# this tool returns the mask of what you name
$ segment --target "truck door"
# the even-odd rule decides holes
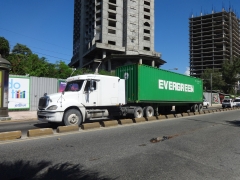
[[[97,81],[92,80],[88,80],[85,85],[85,87],[83,93],[83,104],[86,106],[97,106],[98,104],[98,96]]]

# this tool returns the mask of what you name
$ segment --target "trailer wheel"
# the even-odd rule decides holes
[[[135,118],[139,118],[143,117],[143,109],[140,107],[136,107],[134,110],[134,115],[133,113],[134,117]]]
[[[198,111],[201,112],[203,111],[203,106],[204,105],[200,104],[198,106]]]
[[[79,125],[77,126],[81,125],[82,121],[82,116],[80,112],[78,110],[74,109],[70,109],[68,110],[64,113],[64,117],[63,120],[65,126],[74,125]]]
[[[195,103],[192,107],[192,112],[197,112],[198,110],[198,105],[196,104]]]
[[[152,117],[154,114],[154,109],[150,106],[146,106],[144,109],[144,116],[147,117]]]

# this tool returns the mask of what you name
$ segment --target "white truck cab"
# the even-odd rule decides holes
[[[118,113],[119,106],[126,104],[125,93],[125,80],[118,77],[112,76],[108,76],[92,74],[87,75],[80,75],[67,78],[67,84],[65,90],[61,93],[45,95],[39,99],[38,109],[37,113],[39,121],[47,121],[50,123],[58,123],[62,122],[66,125],[79,125],[87,119],[92,120],[107,118],[110,114],[109,109],[117,109],[110,112],[114,115],[114,112]]]

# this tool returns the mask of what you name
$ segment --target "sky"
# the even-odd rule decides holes
[[[31,49],[34,53],[39,55],[39,57],[46,57],[49,63],[54,63],[61,60],[67,64],[71,62],[73,43],[73,26],[74,0],[0,0],[0,37],[3,37],[9,41],[11,50],[17,43],[25,45]],[[155,0],[155,51],[161,53],[161,58],[167,62],[160,69],[170,70],[178,73],[185,74],[189,74],[189,19],[192,15],[195,17],[201,14],[210,14],[214,9],[214,12],[220,12],[223,8],[228,11],[230,7],[240,18],[240,0]]]

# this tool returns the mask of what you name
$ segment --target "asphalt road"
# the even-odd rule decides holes
[[[22,131],[22,135],[25,136],[26,136],[28,130],[34,129],[45,128],[53,128],[54,131],[56,131],[57,127],[60,124],[52,125],[48,124],[47,122],[43,122],[35,120],[29,120],[25,121],[12,121],[14,122],[8,121],[0,121],[0,133],[2,132],[6,132],[19,130]],[[219,107],[209,107],[210,111],[212,109],[219,109]],[[203,109],[206,110],[206,108]]]
[[[138,179],[163,179],[196,180],[200,179],[221,180],[226,180],[239,179],[240,175],[240,141],[238,136],[240,128],[240,110],[234,110],[225,112],[213,113],[205,115],[192,116],[184,118],[180,118],[114,127],[88,131],[82,131],[75,133],[45,137],[19,140],[8,142],[0,142],[0,174],[1,180],[8,179],[66,179],[70,180],[81,179],[127,179],[131,180]],[[163,137],[164,135],[170,139],[154,143],[150,142],[151,138]]]

